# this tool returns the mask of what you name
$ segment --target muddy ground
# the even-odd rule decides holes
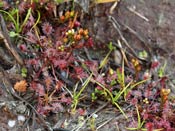
[[[155,57],[162,60],[162,63],[164,63],[166,59],[168,63],[166,68],[166,72],[173,78],[175,70],[174,66],[175,64],[175,21],[175,0],[121,0],[113,11],[110,14],[110,8],[112,7],[113,3],[94,5],[90,8],[89,14],[84,16],[87,20],[83,22],[89,29],[95,40],[99,45],[108,43],[111,41],[116,44],[118,39],[122,41],[118,32],[116,28],[112,24],[109,20],[110,18],[114,18],[118,23],[121,31],[124,37],[130,46],[137,53],[140,51],[146,50],[149,53],[148,60],[152,59]],[[98,114],[97,122],[97,127],[99,127],[99,131],[114,131],[118,130],[125,131],[124,127],[127,125],[127,121],[125,121],[124,117],[115,111],[113,107],[108,107],[101,110]],[[73,124],[75,118],[70,118],[70,116],[60,115],[52,115],[49,119],[53,126],[59,127],[64,123],[73,123],[66,127],[70,130],[74,129],[77,124]],[[17,114],[5,111],[5,108],[2,107],[0,115],[0,131],[15,131],[15,129],[10,129],[7,125],[8,120],[16,118]],[[9,103],[8,103],[12,110],[14,110],[16,102],[11,102],[11,104],[9,99]],[[122,47],[126,47],[128,51],[132,54],[132,52],[124,43]],[[35,129],[39,131],[41,128],[36,126]],[[174,85],[171,90],[175,92]]]

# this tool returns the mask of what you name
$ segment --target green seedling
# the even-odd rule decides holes
[[[97,81],[95,81],[96,84],[103,88],[103,89],[100,94],[102,94],[107,98],[109,97],[113,105],[115,105],[125,117],[127,120],[127,116],[126,115],[120,106],[118,105],[117,100],[113,95],[112,92],[103,85]],[[106,56],[102,61],[100,64],[99,69],[103,68],[106,64],[109,56],[111,53],[115,48],[115,46],[114,48],[111,41],[108,46],[108,47],[110,50]],[[124,61],[123,59],[123,64],[122,68],[123,66],[121,78],[120,80],[120,84],[123,86],[125,86],[124,73]],[[120,97],[122,93],[119,93],[118,97]]]
[[[96,97],[95,92],[93,92],[92,94],[91,92],[91,97],[93,103],[97,98],[97,95]]]
[[[117,101],[124,92],[124,96],[126,96],[128,91],[127,90],[130,85],[132,82],[128,83],[125,87],[125,75],[124,70],[125,72],[124,63],[124,58],[122,61],[122,69],[121,73],[119,69],[115,72],[117,72],[117,77],[118,75],[117,80],[117,81],[120,85],[121,89],[119,93],[116,93],[115,97],[114,98],[115,101]]]
[[[125,72],[124,65],[124,58],[122,61],[122,69],[121,73],[119,69],[118,68],[116,72],[117,74],[117,78],[118,76],[117,80],[120,85],[120,86],[122,90],[125,86],[125,77],[124,70]]]
[[[161,67],[160,68],[158,71],[158,75],[160,78],[164,76],[165,72],[165,69],[167,65],[167,61],[165,61],[164,65]]]
[[[73,97],[72,110],[72,112],[75,112],[77,106],[80,98],[80,96],[85,89],[89,83],[92,77],[92,72],[90,75],[83,84],[83,85],[78,93],[75,91],[74,90]]]
[[[127,118],[126,114],[124,112],[121,108],[118,103],[119,98],[121,98],[121,95],[122,97],[124,93],[124,97],[125,99],[129,91],[133,89],[135,87],[147,81],[148,80],[143,80],[136,83],[132,85],[133,81],[130,81],[126,86],[125,81],[125,75],[124,71],[125,73],[124,64],[124,60],[123,58],[122,64],[122,68],[121,72],[120,70],[115,71],[117,72],[117,81],[119,84],[121,88],[122,89],[118,92],[114,92],[116,93],[110,91],[110,90],[100,83],[96,81],[94,82],[98,85],[104,89],[102,90],[100,90],[97,92],[94,93],[98,93],[105,96],[105,98],[106,98],[112,102],[112,104],[116,106],[125,117],[126,118]],[[102,62],[102,63],[106,63],[103,61],[106,61],[108,57],[110,52],[109,52]],[[110,50],[111,52],[114,48],[111,47],[111,43],[109,46],[110,48]],[[100,64],[102,65],[98,68],[102,68],[104,65],[105,64]]]
[[[139,53],[139,58],[143,59],[147,59],[148,57],[148,53],[144,50],[140,52]]]
[[[106,95],[106,97],[109,97],[111,102],[112,102],[112,104],[116,106],[124,116],[126,119],[128,118],[122,109],[118,104],[117,101],[116,102],[113,96],[113,95],[109,89],[108,89],[103,85],[97,81],[94,80],[96,84],[103,88],[103,90]],[[120,96],[119,95],[119,97],[120,97]]]
[[[90,127],[91,131],[96,131],[96,122],[95,124],[96,118],[99,116],[97,114],[93,114],[93,115],[90,119]]]
[[[14,9],[10,12],[4,10],[0,10],[0,12],[1,12],[7,15],[13,23],[15,27],[15,32],[11,31],[13,32],[10,32],[10,35],[13,37],[17,36],[22,30],[22,29],[27,22],[28,18],[29,19],[31,12],[31,10],[33,9],[29,8],[26,16],[22,24],[19,22],[19,10],[18,9]]]
[[[111,53],[115,48],[115,46],[114,48],[111,41],[108,46],[108,47],[110,50],[103,60],[102,60],[100,64],[99,69],[101,69],[107,64],[108,58]]]
[[[15,27],[16,32],[19,33],[19,30],[20,26],[19,28],[20,23],[19,22],[19,15],[18,11],[20,11],[18,9],[14,9],[10,12],[8,12],[4,10],[0,10],[0,12],[4,13],[4,14],[8,15],[8,16],[13,23]],[[14,17],[14,15],[15,15],[15,16]]]
[[[24,67],[21,69],[21,73],[22,77],[27,77],[27,68]]]

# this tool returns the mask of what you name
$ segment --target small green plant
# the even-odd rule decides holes
[[[167,64],[166,60],[163,66],[159,68],[158,73],[158,75],[160,78],[164,76],[165,74],[165,69],[167,65]]]
[[[103,88],[104,93],[108,95],[106,95],[107,99],[108,99],[109,96],[111,103],[112,101],[112,104],[116,106],[124,116],[126,119],[128,118],[124,112],[115,99],[115,98],[111,92],[112,91],[108,91],[110,90],[108,89],[103,85],[97,81],[95,81],[97,85],[98,85]],[[122,94],[118,95],[118,97],[122,96],[120,95]]]
[[[96,122],[95,124],[96,118],[99,116],[96,114],[92,114],[94,115],[90,118],[89,122],[90,120],[90,127],[91,131],[95,131],[96,129]]]
[[[107,64],[108,58],[112,51],[116,49],[115,48],[112,44],[112,42],[110,42],[108,46],[109,50],[108,54],[107,54],[103,60],[101,62],[99,68],[100,70],[102,68]]]
[[[91,96],[92,102],[94,102],[97,98],[97,96],[95,94],[97,93],[93,92],[92,91]]]
[[[139,58],[143,59],[147,59],[148,57],[148,53],[144,50],[140,52],[139,52],[138,56],[139,54]]]
[[[104,96],[107,100],[110,100],[112,104],[116,106],[125,117],[126,118],[127,118],[126,114],[124,112],[121,107],[120,107],[118,103],[119,103],[119,97],[120,99],[123,95],[126,101],[126,97],[129,91],[133,89],[135,87],[147,81],[147,79],[145,80],[140,81],[133,84],[133,81],[130,81],[130,82],[126,84],[125,79],[126,75],[125,77],[124,59],[123,59],[122,63],[122,67],[121,69],[117,69],[116,73],[117,75],[117,80],[112,80],[110,85],[114,85],[118,83],[120,86],[120,90],[118,91],[112,91],[112,92],[104,85],[97,81],[94,82],[99,86],[102,87],[102,90],[98,90],[98,89],[95,90],[95,94],[99,94]],[[103,68],[106,64],[109,56],[112,51],[112,50],[116,49],[112,46],[112,44],[111,42],[108,46],[110,50],[109,52],[100,64],[99,69]],[[110,72],[113,72],[113,71],[110,70]],[[94,95],[93,98],[95,98]],[[114,73],[110,73],[112,74]]]
[[[89,83],[92,77],[92,72],[90,75],[83,84],[83,85],[78,93],[77,91],[76,93],[76,90],[74,90],[73,96],[72,109],[73,114],[76,110],[76,108],[78,104],[80,97],[80,96],[85,89]],[[76,89],[76,88],[75,87],[75,89]]]
[[[12,21],[15,27],[15,32],[13,31],[10,32],[10,36],[13,37],[17,36],[21,32],[23,27],[24,27],[28,20],[30,16],[32,9],[33,8],[29,8],[25,17],[24,21],[21,23],[20,24],[19,9],[17,8],[15,8],[10,11],[0,10],[0,12],[1,12],[7,15],[10,19],[10,21]]]
[[[24,67],[21,69],[21,73],[22,77],[27,77],[27,68]]]

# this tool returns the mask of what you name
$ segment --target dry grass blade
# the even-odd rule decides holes
[[[119,2],[121,0],[96,0],[95,3],[99,4],[100,3],[104,3],[115,2]]]

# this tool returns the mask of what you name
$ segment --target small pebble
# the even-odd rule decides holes
[[[18,119],[17,117],[18,121],[20,121],[24,122],[25,121],[25,117],[22,115],[18,115]]]
[[[121,64],[122,62],[122,55],[120,51],[118,50],[114,50],[114,62],[117,64]]]
[[[93,114],[93,116],[92,117],[96,119],[98,116],[97,114]]]
[[[15,120],[9,120],[8,122],[8,126],[11,128],[15,126],[16,122]]]
[[[26,106],[25,105],[21,103],[21,104],[18,105],[16,109],[17,112],[21,114],[23,114],[26,110]]]

